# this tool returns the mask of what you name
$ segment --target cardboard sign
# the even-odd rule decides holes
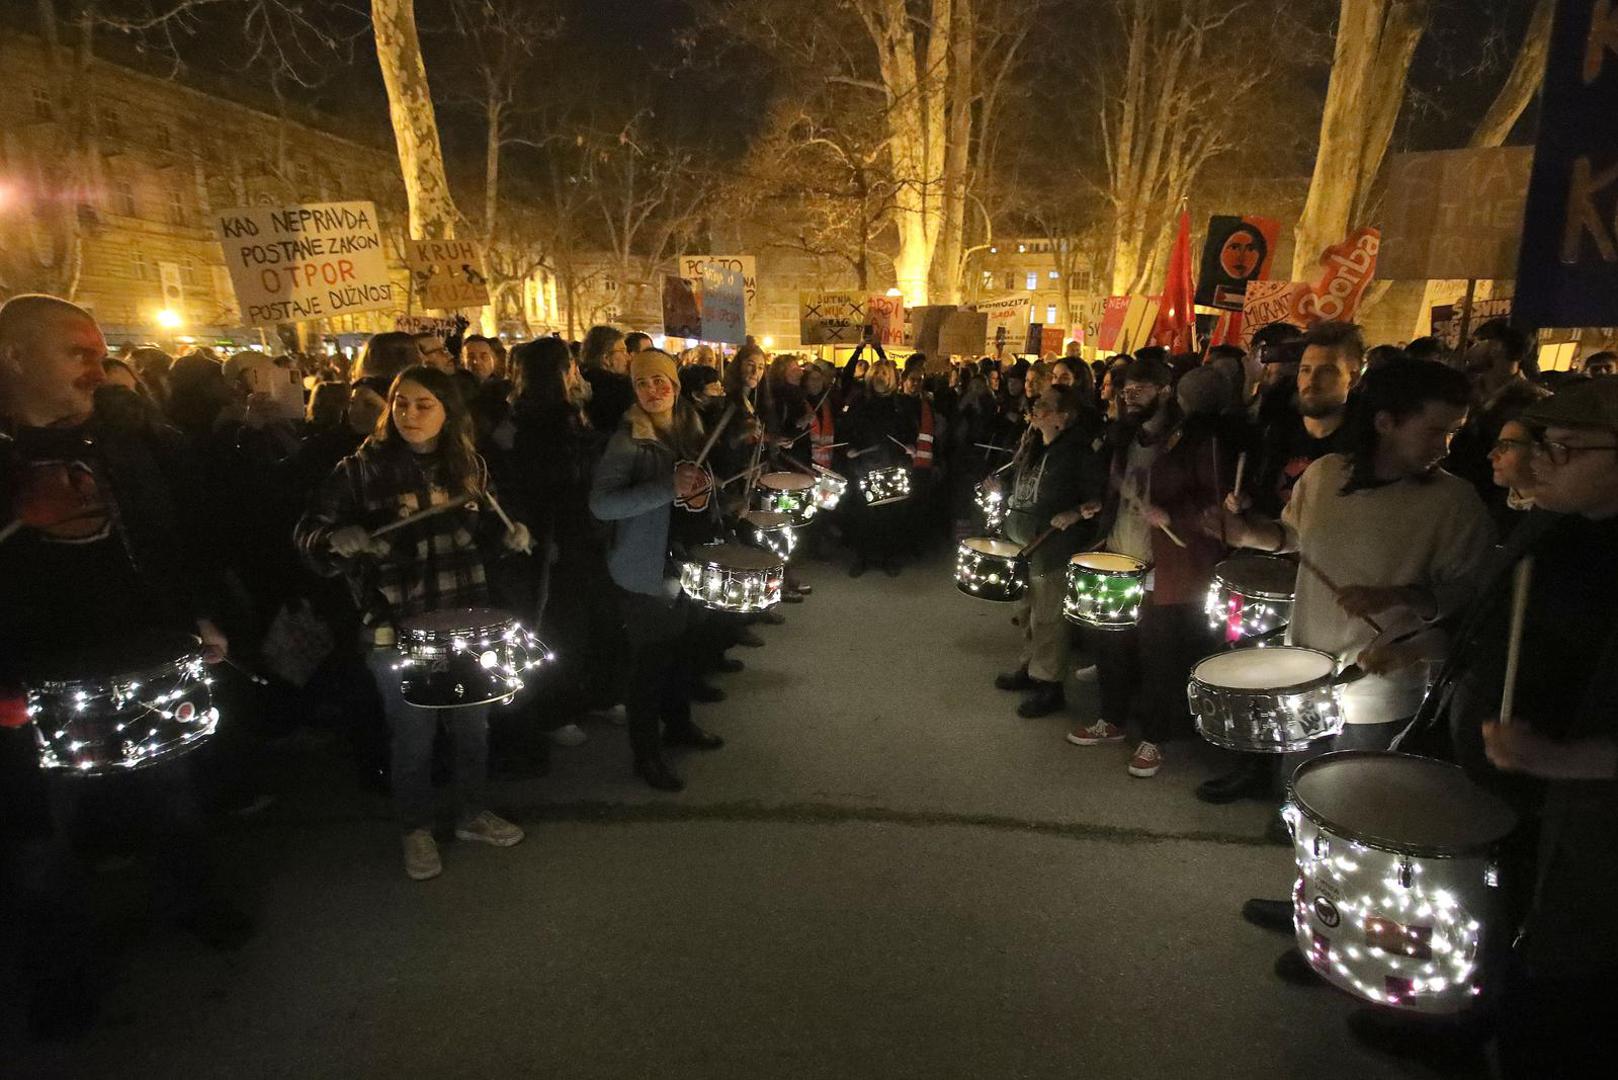
[[[867,299],[866,310],[875,340],[885,346],[908,344],[905,308],[901,297],[878,296],[873,295]]]
[[[1196,305],[1234,311],[1241,311],[1248,282],[1269,279],[1274,253],[1278,247],[1279,223],[1270,217],[1217,215],[1211,218],[1203,250],[1194,301]]]
[[[1160,304],[1157,297],[1130,296],[1117,346],[1118,351],[1126,352],[1146,346],[1157,321]]]
[[[1054,353],[1059,355],[1064,353],[1066,329],[1061,327],[1044,326],[1038,352],[1042,356]]]
[[[1618,9],[1608,0],[1558,0],[1539,106],[1539,127],[1516,278],[1515,319],[1528,328],[1618,326]]]
[[[947,311],[939,332],[936,352],[940,356],[958,356],[976,357],[986,338],[988,315],[983,311],[957,310]]]
[[[357,201],[232,209],[216,214],[216,227],[244,324],[259,325],[315,319],[403,306],[390,279],[373,203]]]
[[[1454,304],[1433,306],[1430,310],[1431,334],[1443,341],[1448,348],[1454,349],[1459,346],[1462,306],[1459,302]],[[1473,300],[1469,326],[1473,331],[1486,320],[1511,317],[1513,309],[1513,297]]]
[[[419,306],[429,310],[447,310],[486,306],[490,301],[477,244],[468,240],[426,240],[408,239],[405,245],[405,263],[410,272],[413,293]]]
[[[857,345],[864,339],[865,328],[870,320],[866,308],[867,296],[845,292],[820,292],[802,291],[800,295],[800,343],[805,344]]]
[[[1096,335],[1096,345],[1099,350],[1109,352],[1117,350],[1117,344],[1130,304],[1130,296],[1109,296],[1103,302]]]
[[[927,305],[905,310],[911,329],[911,341],[914,349],[928,357],[930,362],[934,357],[946,355],[940,352],[940,339],[946,318],[957,309],[952,305]],[[976,356],[977,345],[971,350]]]
[[[983,345],[989,355],[996,355],[1002,345],[1010,344],[1014,349],[1026,339],[1032,311],[1032,299],[1026,296],[1015,296],[980,302],[972,306],[986,317],[986,336]]]
[[[703,266],[701,282],[700,320],[702,340],[739,345],[744,344],[746,339],[746,306],[744,282],[742,272],[714,263],[708,263]]]
[[[1383,278],[1393,280],[1462,279],[1500,279],[1513,277],[1534,150],[1526,147],[1494,147],[1435,152],[1399,154],[1390,158],[1388,188],[1384,203],[1383,245],[1377,272]]]
[[[756,257],[749,255],[681,255],[676,261],[677,275],[694,281],[701,279],[703,266],[711,264],[737,271],[743,276],[746,308],[745,313],[746,323],[757,326],[757,282]]]
[[[1258,330],[1273,323],[1288,323],[1305,329],[1308,324],[1302,314],[1303,299],[1310,291],[1310,286],[1301,282],[1263,281],[1249,283],[1245,292],[1239,343],[1243,349],[1250,349],[1253,335]]]
[[[702,316],[693,280],[673,275],[664,275],[662,293],[662,318],[664,335],[670,337],[701,339],[703,330]]]

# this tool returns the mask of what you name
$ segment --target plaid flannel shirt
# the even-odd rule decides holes
[[[418,614],[457,607],[488,606],[490,597],[482,545],[493,541],[502,527],[471,493],[452,494],[443,484],[443,465],[435,455],[424,460],[413,455],[384,454],[367,445],[342,461],[317,491],[297,527],[295,538],[300,553],[318,573],[345,576],[368,624],[392,622]],[[386,535],[390,549],[386,557],[339,558],[330,548],[330,535],[345,526],[356,525],[372,530],[425,509],[459,500],[463,508],[444,512]],[[479,457],[480,486],[489,491],[487,467]]]

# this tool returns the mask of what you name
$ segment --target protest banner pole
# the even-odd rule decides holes
[[[1457,349],[1458,353],[1464,352],[1468,345],[1477,278],[1468,278],[1465,292],[1462,302]]]

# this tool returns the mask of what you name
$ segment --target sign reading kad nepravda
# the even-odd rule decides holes
[[[403,306],[390,280],[373,202],[355,202],[232,209],[215,215],[219,239],[244,322],[252,326],[304,320]]]

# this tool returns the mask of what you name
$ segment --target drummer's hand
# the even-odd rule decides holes
[[[708,475],[702,468],[689,462],[683,462],[676,466],[674,480],[676,495],[681,498],[689,498],[700,493],[708,488]]]
[[[196,623],[198,634],[202,644],[204,661],[208,663],[217,663],[223,660],[229,653],[228,641],[222,631],[209,619],[198,619]]]
[[[513,522],[511,527],[506,530],[502,539],[503,544],[507,550],[524,553],[531,551],[532,547],[532,538],[531,533],[527,526],[520,522]]]
[[[1493,721],[1485,722],[1481,728],[1487,758],[1502,771],[1519,772],[1546,779],[1571,779],[1612,780],[1618,773],[1618,743],[1608,736],[1562,741],[1550,739],[1519,720],[1508,725]]]
[[[1067,510],[1054,515],[1050,522],[1051,526],[1059,530],[1067,530],[1085,518],[1081,510]]]
[[[1380,644],[1374,641],[1360,652],[1354,663],[1368,674],[1378,676],[1405,669],[1430,658],[1427,644],[1422,637],[1393,644]]]
[[[1078,512],[1085,520],[1092,519],[1100,514],[1103,508],[1103,503],[1096,500],[1092,500],[1080,505]]]
[[[1149,526],[1159,528],[1170,526],[1172,522],[1171,516],[1163,509],[1153,504],[1142,504],[1142,517]]]
[[[1415,610],[1420,614],[1418,598],[1414,594],[1414,590],[1401,587],[1367,586],[1346,586],[1338,593],[1337,603],[1349,615],[1359,617],[1369,616],[1396,608],[1407,608]]]
[[[1229,513],[1239,515],[1244,513],[1253,506],[1252,499],[1244,493],[1232,492],[1225,497],[1222,507]]]
[[[373,550],[374,543],[368,532],[362,526],[350,525],[334,530],[329,539],[329,544],[334,553],[343,558],[351,558],[365,552]]]

